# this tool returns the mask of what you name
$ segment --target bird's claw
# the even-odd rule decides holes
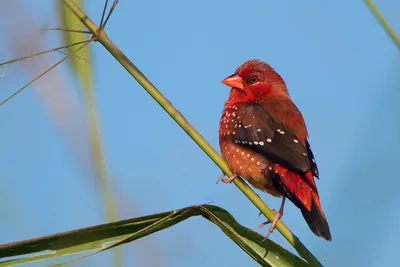
[[[274,218],[272,222],[268,221],[261,224],[259,225],[262,227],[270,223],[271,223],[271,226],[269,228],[268,233],[265,238],[264,238],[262,242],[263,242],[268,239],[270,235],[274,230],[276,226],[277,223],[283,215],[283,211],[279,210],[277,213],[274,209],[275,213]]]
[[[272,222],[269,221],[269,220],[265,222],[258,225],[257,228],[260,228],[270,223],[271,223],[271,224],[270,228],[269,228],[267,236],[263,239],[261,243],[263,243],[270,235],[274,230],[278,221],[280,220],[283,215],[283,211],[286,198],[287,197],[283,196],[280,208],[278,212],[277,213],[275,209],[271,210],[274,211],[274,217],[272,221]],[[259,217],[261,214],[260,212]]]
[[[235,179],[238,177],[236,173],[233,174],[233,175],[227,178],[225,178],[225,174],[222,174],[219,178],[216,183],[217,183],[218,185],[219,181],[221,181],[226,184],[230,183]]]
[[[253,230],[261,228],[265,226],[266,225],[270,224],[270,221],[266,221],[262,223],[261,223],[255,227],[254,226]]]
[[[255,229],[261,228],[265,226],[266,225],[270,224],[271,222],[268,220],[266,221],[262,223],[261,223],[254,228]],[[260,212],[258,216],[258,220],[262,214],[262,212]],[[273,213],[276,213],[276,210],[274,209],[271,210],[275,212]]]
[[[262,214],[262,212],[259,212],[258,216],[258,220]],[[275,212],[273,213],[276,213],[276,210],[274,209],[271,210]],[[269,223],[264,223],[264,225],[267,224]],[[269,221],[268,220],[268,222],[269,222]],[[260,228],[261,228],[261,227],[260,226]]]

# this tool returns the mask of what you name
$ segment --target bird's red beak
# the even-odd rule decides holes
[[[223,80],[222,79],[222,83],[230,87],[237,88],[243,90],[243,80],[239,75],[235,74],[232,75],[228,77]]]

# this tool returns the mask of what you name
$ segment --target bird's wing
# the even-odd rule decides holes
[[[307,147],[304,146],[292,131],[279,122],[275,120],[259,105],[255,103],[249,103],[242,106],[237,115],[237,125],[233,134],[234,142],[241,145],[249,148],[263,155],[275,163],[280,164],[298,173],[306,173],[312,169],[314,176],[319,174],[313,170],[317,170],[313,158],[312,152],[307,142]]]

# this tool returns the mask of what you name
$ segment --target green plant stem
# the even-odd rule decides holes
[[[395,32],[391,29],[390,25],[388,24],[375,5],[371,0],[365,0],[366,4],[382,26],[387,33],[400,51],[400,39],[396,36]]]
[[[67,6],[94,35],[96,40],[102,44],[114,57],[132,76],[176,122],[193,140],[227,176],[231,176],[232,174],[225,161],[190,124],[181,114],[156,88],[140,71],[112,42],[103,30],[100,30],[72,0],[63,0]],[[315,257],[300,241],[288,228],[282,221],[279,221],[276,226],[277,229],[296,250],[301,257],[314,266],[323,266]],[[274,213],[248,185],[240,178],[232,181],[259,210],[265,215],[268,220],[273,221]]]
[[[18,58],[7,61],[0,64],[0,66],[11,64],[30,58],[42,55],[47,53],[54,52],[64,49],[68,48],[81,44],[93,41],[91,40],[86,40],[84,41],[72,44],[59,47],[52,49],[51,49],[37,53],[31,55]]]

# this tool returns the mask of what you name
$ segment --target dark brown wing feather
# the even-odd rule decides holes
[[[263,155],[274,162],[285,166],[290,169],[299,173],[305,173],[312,170],[315,175],[316,166],[312,160],[313,156],[309,147],[305,147],[298,139],[295,134],[281,123],[274,120],[261,106],[256,103],[247,103],[242,105],[237,117],[238,125],[235,130],[234,137],[236,143],[249,148]]]
[[[311,170],[314,176],[319,179],[319,173],[317,165],[312,151],[309,143],[307,139],[306,141],[306,143],[308,154],[309,154],[309,158],[311,161]]]

